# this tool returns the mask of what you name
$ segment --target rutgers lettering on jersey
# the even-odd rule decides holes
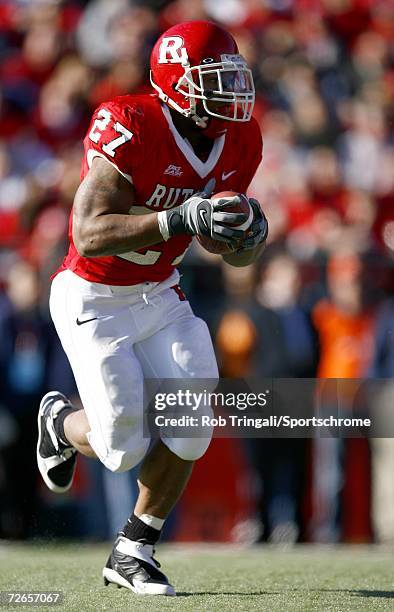
[[[86,175],[95,157],[102,157],[114,166],[134,186],[136,203],[130,208],[130,214],[137,215],[155,212],[177,206],[195,193],[204,191],[209,186],[210,191],[232,190],[245,193],[261,160],[262,152],[261,134],[258,125],[253,119],[247,123],[240,124],[228,122],[227,132],[215,140],[210,155],[205,162],[201,161],[175,128],[168,108],[162,104],[156,94],[121,96],[103,104],[95,111],[84,142],[84,155],[81,178]],[[70,248],[60,270],[69,269],[89,281],[115,285],[132,285],[147,281],[161,281],[167,278],[182,259],[191,241],[189,236],[178,236],[157,245],[116,256],[88,258],[81,257],[74,246],[72,238],[72,215],[70,215],[69,237]],[[170,41],[165,51],[168,62],[178,45]]]

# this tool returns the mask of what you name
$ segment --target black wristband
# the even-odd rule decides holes
[[[189,233],[186,230],[182,217],[178,210],[171,210],[167,212],[167,224],[170,236],[174,236]]]

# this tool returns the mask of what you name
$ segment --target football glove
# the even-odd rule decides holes
[[[182,234],[205,236],[217,240],[229,243],[235,246],[245,237],[245,229],[240,230],[230,225],[240,225],[248,219],[244,213],[227,212],[226,209],[240,202],[239,196],[211,200],[203,193],[194,195],[179,206],[167,211],[160,211],[158,217],[159,229],[165,241],[171,237]]]
[[[264,214],[258,201],[253,198],[249,198],[249,202],[254,212],[254,216],[248,233],[246,237],[243,241],[237,252],[242,252],[255,249],[258,245],[266,241],[268,234],[268,222]]]

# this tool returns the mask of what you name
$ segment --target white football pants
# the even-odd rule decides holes
[[[161,283],[148,282],[132,286],[113,286],[90,282],[67,270],[58,274],[53,280],[50,297],[50,312],[58,334],[71,365],[90,428],[87,438],[99,459],[111,471],[120,472],[130,469],[139,463],[149,448],[150,440],[143,431],[143,378],[187,378],[218,379],[216,359],[206,323],[194,315],[188,301],[182,301],[173,287],[180,280],[177,271]],[[212,432],[207,429],[201,438],[162,438],[169,449],[184,460],[195,460],[201,457],[209,446]]]

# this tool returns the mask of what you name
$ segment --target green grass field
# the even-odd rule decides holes
[[[381,610],[394,610],[394,551],[373,546],[333,547],[300,546],[286,550],[262,546],[245,549],[225,545],[195,546],[161,546],[157,557],[178,591],[177,598],[137,597],[132,592],[112,586],[104,587],[101,578],[101,570],[110,546],[94,545],[20,545],[5,543],[0,545],[0,590],[62,590],[65,595],[64,604],[52,607],[30,606],[35,610],[62,610],[84,612],[89,610],[144,611],[172,610],[181,612],[194,611],[285,611],[298,612],[316,611],[333,612]],[[7,606],[7,610],[28,609],[24,606]]]

